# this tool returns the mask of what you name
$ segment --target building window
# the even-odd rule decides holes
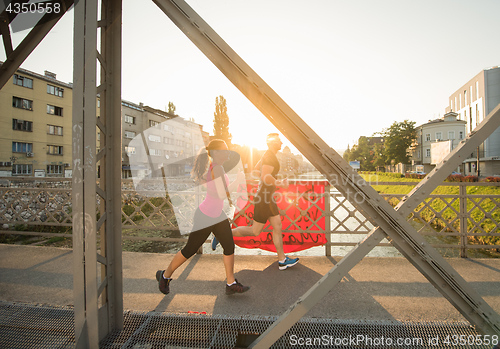
[[[12,142],[12,152],[21,153],[25,153],[32,152],[32,143],[14,142]]]
[[[63,146],[49,145],[47,145],[47,154],[52,155],[63,155]]]
[[[160,122],[153,120],[149,120],[149,125],[150,127],[154,127],[159,128]]]
[[[428,135],[427,133],[425,137],[427,138],[425,138],[427,142],[428,141],[431,141],[431,134],[428,133]]]
[[[13,107],[29,110],[33,111],[33,101],[17,97],[13,97]]]
[[[464,132],[463,131],[459,131],[459,140],[462,140],[464,137]]]
[[[164,125],[163,128],[166,132],[167,131],[174,133],[175,131],[174,127],[170,125]]]
[[[28,88],[33,88],[33,79],[28,78],[17,74],[14,74],[13,78],[13,82],[15,85],[22,86]]]
[[[124,121],[127,123],[131,124],[135,124],[135,117],[127,115],[124,116]]]
[[[131,146],[125,146],[125,151],[128,155],[135,154],[136,154],[136,148]]]
[[[54,135],[62,136],[63,134],[63,127],[59,126],[51,125],[47,125],[47,134]]]
[[[164,142],[165,144],[169,144],[173,145],[174,143],[174,139],[166,137],[164,137]]]
[[[149,134],[148,139],[153,142],[157,142],[160,143],[161,141],[161,137],[157,135],[150,135]]]
[[[49,175],[62,175],[63,173],[63,165],[47,165],[47,168],[46,173]]]
[[[417,152],[417,158],[420,158],[421,156],[421,152],[419,149]]]
[[[185,137],[190,138],[191,138],[191,133],[189,132],[185,132]]]
[[[32,132],[33,130],[33,126],[32,128],[33,123],[34,122],[16,119],[13,119],[13,130],[26,131]]]
[[[161,156],[161,150],[157,149],[149,149],[149,155]]]
[[[450,140],[454,140],[455,138],[455,131],[448,131],[448,139]]]
[[[467,90],[464,90],[464,107],[468,105],[467,100]]]
[[[59,116],[63,116],[63,108],[51,105],[47,105],[47,114],[55,115]]]
[[[124,131],[124,137],[127,138],[134,138],[136,134],[135,132],[131,131]]]
[[[47,84],[47,93],[50,94],[60,97],[64,97],[63,96],[64,89],[62,88]]]
[[[12,175],[31,175],[32,173],[32,166],[34,165],[22,164],[13,164],[12,167]]]
[[[186,146],[185,145],[185,142],[181,140],[176,140],[175,143],[175,145],[182,147]]]
[[[435,139],[438,140],[442,140],[442,132],[436,132],[435,135]]]
[[[431,156],[431,152],[430,148],[427,148],[426,151],[426,157],[430,157]]]
[[[479,83],[480,82],[476,81],[476,100],[479,100]]]

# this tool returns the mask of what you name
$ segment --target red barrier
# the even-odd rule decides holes
[[[275,195],[275,199],[280,210],[286,212],[286,215],[281,215],[282,226],[283,234],[284,253],[288,253],[307,249],[316,246],[324,245],[327,241],[324,233],[325,227],[325,217],[321,215],[325,210],[325,181],[312,181],[310,182],[300,182],[290,185],[288,190],[278,189]],[[248,248],[258,248],[276,253],[272,238],[272,228],[269,222],[267,222],[262,233],[256,237],[234,237],[235,244],[241,247]],[[248,226],[252,225],[254,208],[250,203],[257,191],[257,185],[253,184],[247,184],[247,190],[250,202],[240,198],[236,203],[241,210],[235,220],[236,226]],[[321,231],[317,233],[310,231]]]

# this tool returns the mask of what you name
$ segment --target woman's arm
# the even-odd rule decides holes
[[[246,179],[244,171],[238,170],[237,178],[229,185],[228,190],[230,193],[237,189],[238,185],[243,184],[245,185],[245,189],[246,187]]]
[[[212,170],[213,174],[213,180],[215,184],[216,190],[216,194],[219,199],[223,199],[227,198],[227,194],[225,184],[224,186],[225,180],[225,172],[222,166],[220,165],[215,165],[217,166],[213,166]],[[207,176],[211,176],[210,172]]]

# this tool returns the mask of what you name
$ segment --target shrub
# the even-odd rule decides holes
[[[422,179],[426,176],[422,174],[410,173],[406,173],[405,176],[405,178],[418,179]]]
[[[458,174],[456,175],[450,175],[444,180],[447,182],[462,182],[464,177],[463,175]]]
[[[500,177],[498,177],[490,176],[486,178],[485,181],[488,182],[500,182]]]
[[[478,177],[476,176],[467,176],[463,177],[463,182],[478,182]]]

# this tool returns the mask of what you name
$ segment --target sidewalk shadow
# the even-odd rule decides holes
[[[214,313],[227,314],[274,316],[280,316],[324,276],[301,263],[289,269],[282,271],[277,268],[277,263],[273,263],[262,271],[248,270],[243,270],[237,273],[236,277],[246,281],[251,287],[243,300],[240,295],[225,297],[218,297],[214,309]],[[365,314],[376,313],[378,318],[382,317],[388,320],[395,320],[373,297],[363,283],[359,284],[348,273],[342,280],[329,291],[324,298],[316,300],[319,302],[304,316],[309,317],[353,319],[359,317],[359,313]],[[332,263],[332,268],[336,263],[335,258],[327,257]],[[356,308],[358,313],[355,318],[353,312]]]

